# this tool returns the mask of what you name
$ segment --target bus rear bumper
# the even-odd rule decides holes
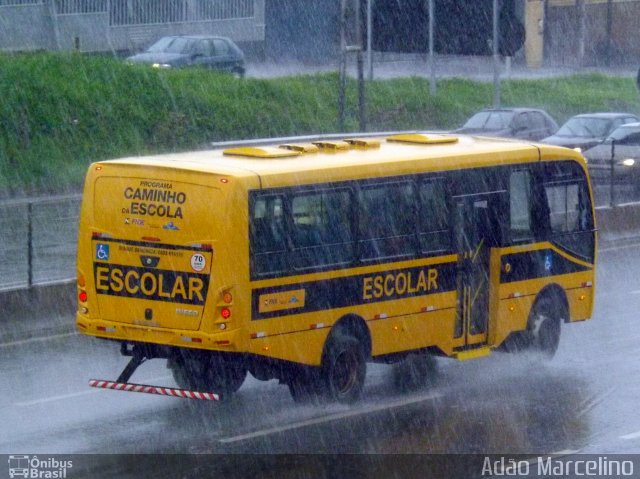
[[[162,345],[179,348],[193,348],[221,351],[238,352],[239,329],[228,330],[212,333],[208,333],[200,331],[167,329],[127,324],[88,318],[79,314],[76,321],[77,330],[81,333],[90,336],[124,342]]]

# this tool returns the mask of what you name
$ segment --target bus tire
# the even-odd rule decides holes
[[[193,352],[189,351],[178,355],[171,360],[168,365],[178,386],[184,389],[217,393],[223,396],[236,392],[242,386],[247,374],[247,370],[241,362],[220,354],[204,352]]]
[[[436,360],[430,353],[411,353],[401,361],[393,365],[393,378],[395,387],[401,391],[405,392],[416,391],[427,385],[430,381],[434,379],[436,372]]]
[[[351,335],[341,332],[337,332],[329,337],[322,363],[322,368],[321,372],[326,392],[330,400],[348,404],[356,402],[360,397],[364,384],[366,373],[366,359],[365,350],[361,342]]]
[[[555,296],[549,295],[545,295],[535,302],[530,314],[527,330],[529,349],[534,352],[542,354],[545,358],[550,359],[554,356],[557,350],[559,343],[561,331],[561,324],[566,315],[566,308],[562,302]]]

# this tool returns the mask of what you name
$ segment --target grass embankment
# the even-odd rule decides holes
[[[263,80],[248,78],[240,81],[216,72],[197,70],[168,71],[128,65],[117,59],[66,54],[31,54],[0,57],[0,196],[26,193],[73,190],[80,186],[87,165],[92,161],[154,152],[186,150],[201,147],[211,141],[333,132],[337,131],[337,73]],[[405,129],[446,129],[458,126],[473,112],[492,103],[493,85],[463,80],[439,80],[437,96],[430,97],[428,79],[407,78],[372,82],[367,85],[368,127],[370,131]],[[502,101],[504,105],[534,106],[546,109],[560,122],[579,112],[614,110],[640,112],[637,92],[632,78],[619,78],[600,75],[579,75],[565,78],[502,82]],[[351,80],[348,85],[346,130],[358,131],[356,85]]]

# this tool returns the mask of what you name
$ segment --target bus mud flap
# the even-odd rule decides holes
[[[177,397],[182,398],[215,401],[220,401],[220,395],[212,392],[201,392],[182,389],[148,385],[120,382],[116,382],[104,380],[91,379],[89,382],[90,387],[123,391],[144,393]]]

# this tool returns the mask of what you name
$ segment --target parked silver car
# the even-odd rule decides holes
[[[536,141],[551,135],[558,129],[558,125],[552,117],[543,110],[528,108],[500,108],[496,109],[484,109],[475,114],[460,128],[454,131],[458,133],[515,138]]]
[[[184,35],[182,36],[167,36],[159,39],[144,52],[131,56],[127,60],[134,63],[146,63],[158,68],[169,68],[202,67],[231,72],[239,76],[243,76],[245,72],[244,54],[234,42],[226,37],[202,35]]]

